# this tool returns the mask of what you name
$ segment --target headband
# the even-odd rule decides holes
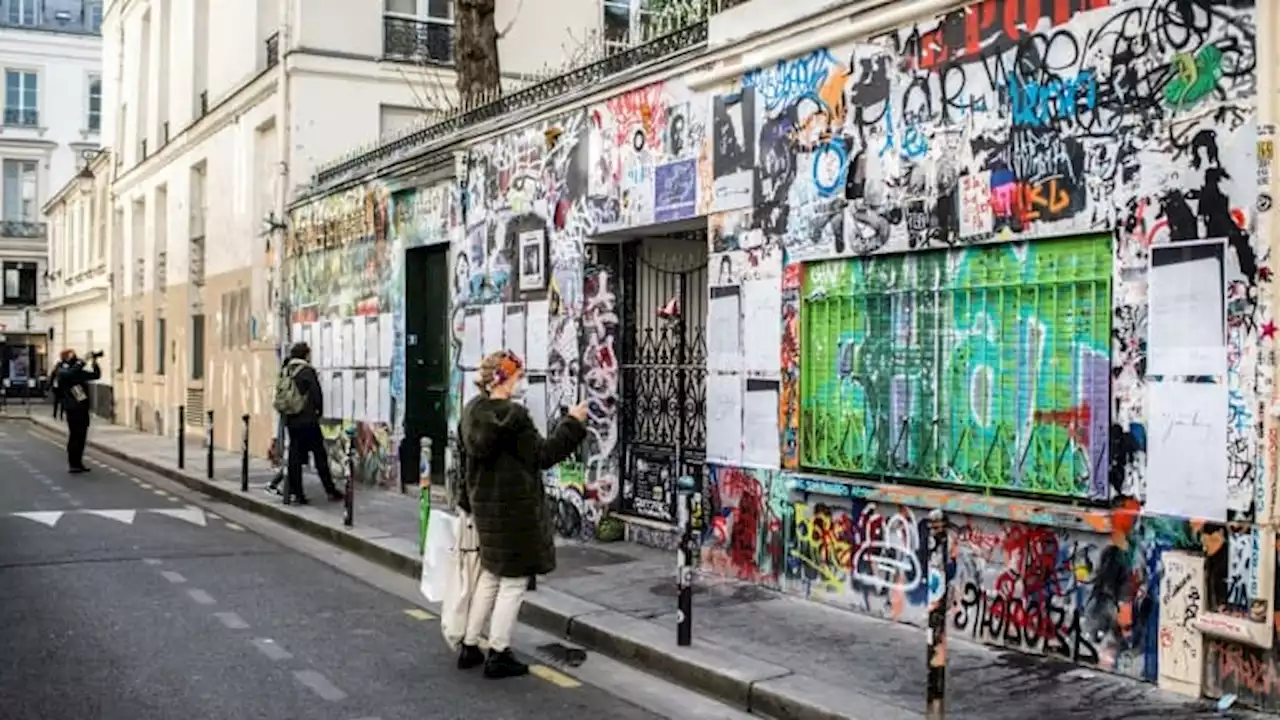
[[[523,363],[519,357],[514,353],[510,351],[506,351],[500,360],[497,367],[494,372],[494,384],[499,385],[505,382],[512,377],[523,368]]]

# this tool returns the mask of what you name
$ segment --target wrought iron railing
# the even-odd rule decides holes
[[[42,222],[35,222],[15,220],[2,220],[0,224],[0,237],[35,239],[43,239],[46,235],[46,224]]]
[[[139,162],[146,160],[148,156],[148,140],[145,138],[140,139],[138,148],[139,152]]]
[[[208,90],[200,91],[198,98],[199,117],[203,117],[209,113],[209,103]]]
[[[161,146],[167,145],[170,141],[170,121],[164,121],[161,126]]]
[[[266,51],[266,67],[269,68],[275,67],[279,61],[279,33],[275,32],[265,39]]]
[[[12,108],[5,108],[4,113],[4,124],[7,126],[37,126],[39,122],[39,115],[38,110],[34,109]]]
[[[313,187],[322,187],[358,171],[366,171],[466,127],[533,107],[591,86],[596,86],[632,68],[671,57],[704,45],[707,39],[707,22],[704,18],[625,51],[606,55],[600,59],[577,67],[465,111],[453,112],[440,121],[405,134],[365,152],[353,153],[322,168],[313,176]]]
[[[384,17],[384,43],[383,56],[387,60],[437,64],[453,64],[454,28],[452,24],[435,21],[393,17]]]
[[[199,286],[203,286],[205,281],[205,236],[191,237],[189,249],[190,256],[189,261],[189,280],[192,285]]]

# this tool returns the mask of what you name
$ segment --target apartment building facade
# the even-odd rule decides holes
[[[44,202],[76,174],[78,157],[99,147],[101,120],[101,2],[97,0],[5,0],[0,3],[0,68],[4,81],[0,131],[0,270],[3,280],[0,302],[0,376],[11,395],[37,383],[48,367],[50,335],[38,307],[47,297],[51,277],[47,262],[48,227],[40,214]]]
[[[113,309],[117,422],[164,434],[203,430],[211,416],[218,446],[239,446],[242,415],[252,417],[251,449],[263,454],[275,430],[268,395],[287,333],[281,331],[273,266],[291,189],[310,176],[318,162],[403,129],[421,116],[452,102],[452,4],[435,0],[194,0],[108,0],[104,14],[106,136],[112,140],[115,160],[112,273],[118,294]],[[512,66],[534,66],[543,44],[532,44],[527,58],[503,41]]]
[[[111,308],[113,287],[109,267],[112,243],[110,222],[112,155],[108,150],[88,150],[83,153],[80,170],[42,207],[48,232],[47,275],[46,292],[39,305],[50,345],[50,363],[54,354],[64,348],[74,349],[83,357],[95,352],[103,353],[105,363],[113,362],[118,349],[113,346]],[[113,418],[114,398],[110,373],[89,387],[92,411],[105,418]]]

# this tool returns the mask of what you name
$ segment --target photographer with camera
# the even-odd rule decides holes
[[[87,384],[97,380],[102,376],[98,361],[103,355],[102,351],[91,352],[89,358],[91,364],[87,366],[76,354],[74,350],[66,349],[60,355],[61,360],[57,372],[58,391],[69,431],[68,442],[66,447],[70,473],[89,472],[83,461],[91,414],[89,394]]]

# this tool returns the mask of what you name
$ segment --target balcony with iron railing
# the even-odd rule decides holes
[[[4,125],[14,127],[36,127],[39,123],[39,113],[37,109],[14,108],[5,108],[3,117]]]
[[[43,241],[46,237],[47,226],[43,222],[9,219],[0,220],[0,238],[39,240]]]
[[[276,32],[267,37],[265,41],[266,51],[266,66],[268,69],[276,66],[279,61],[279,33]]]
[[[203,235],[190,238],[189,249],[189,256],[188,279],[191,285],[201,287],[205,284],[205,238]]]
[[[82,3],[82,7],[75,10],[53,10],[42,7],[33,1],[23,5],[11,0],[0,14],[0,28],[8,28],[80,35],[101,35],[101,7],[96,17],[90,2]]]
[[[394,17],[384,17],[384,58],[392,61],[449,65],[454,62],[454,25],[445,22]]]

